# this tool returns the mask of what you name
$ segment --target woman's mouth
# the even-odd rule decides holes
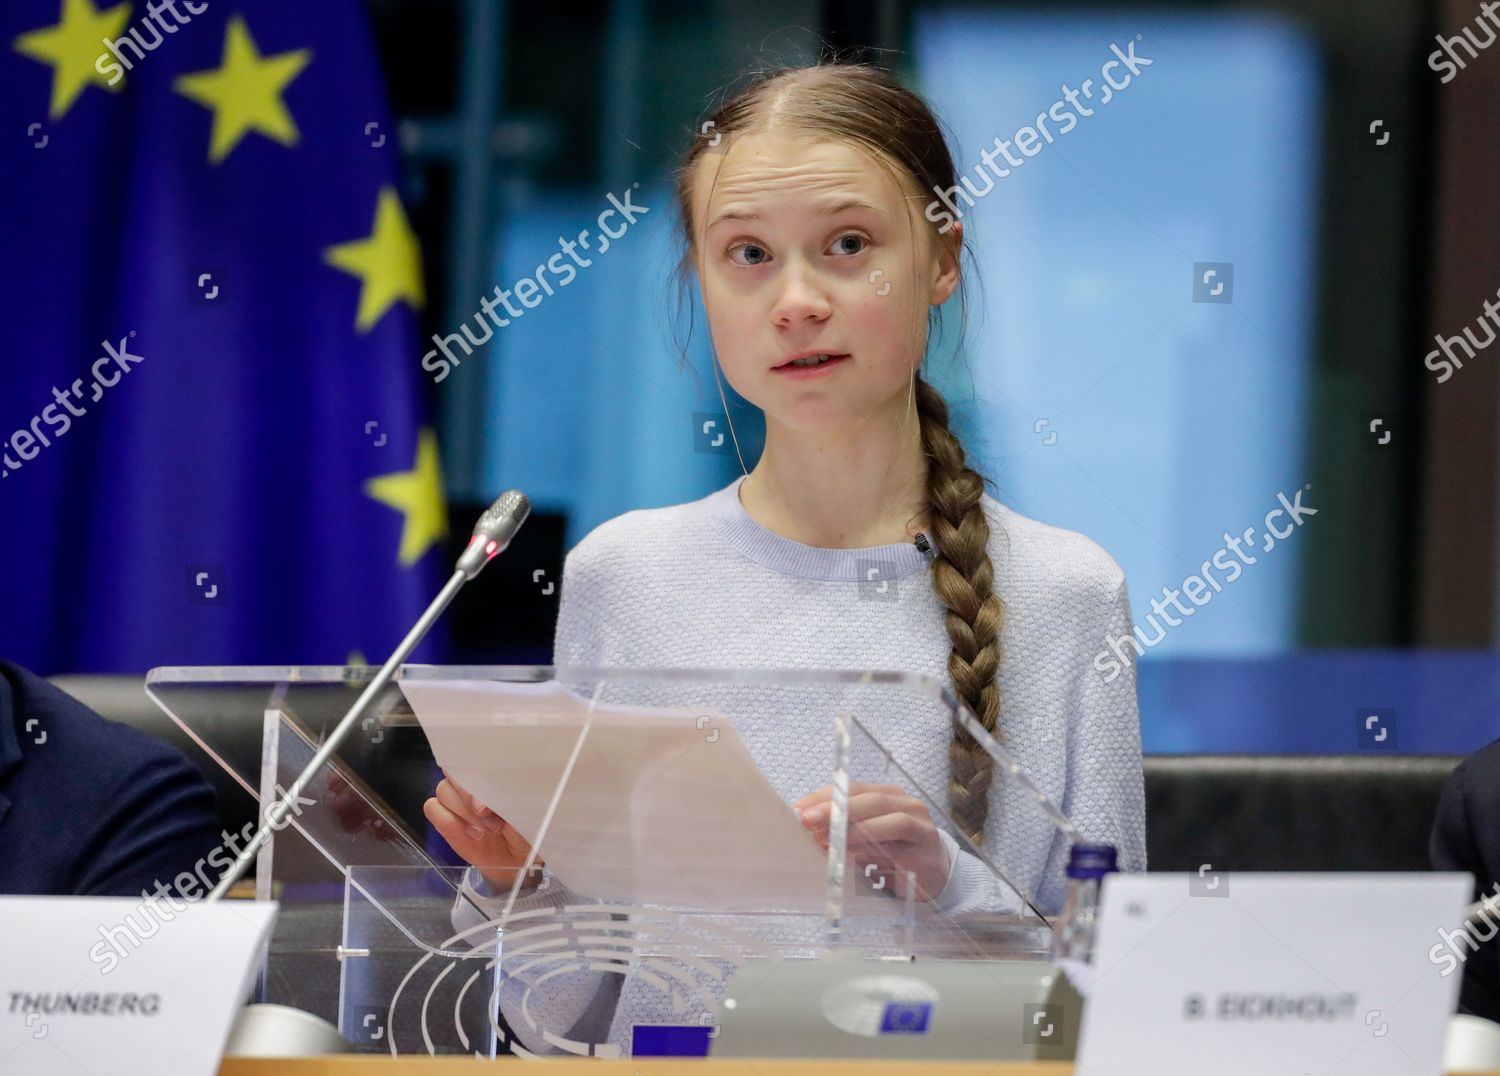
[[[774,372],[793,379],[800,380],[821,376],[841,365],[850,358],[848,354],[838,354],[836,355],[819,355],[783,364],[773,368]]]

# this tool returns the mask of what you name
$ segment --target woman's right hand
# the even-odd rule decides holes
[[[477,868],[495,891],[508,891],[531,851],[531,846],[511,825],[476,800],[444,772],[444,779],[438,784],[434,796],[424,801],[423,810],[426,818],[459,856]],[[538,857],[533,865],[532,876],[522,890],[533,888],[540,883],[542,860]]]

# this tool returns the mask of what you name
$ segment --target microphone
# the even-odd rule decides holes
[[[336,751],[398,669],[464,585],[476,577],[487,563],[506,548],[530,513],[529,499],[518,490],[507,490],[485,511],[476,524],[468,545],[458,559],[453,574],[334,729],[289,789],[271,806],[262,825],[205,899],[210,902],[220,900],[253,860],[272,832],[282,827],[300,795],[318,771]]]
[[[469,544],[457,561],[456,571],[464,572],[467,580],[472,580],[489,560],[506,548],[527,517],[530,509],[528,498],[520,491],[510,490],[504,493],[487,509],[476,523]]]

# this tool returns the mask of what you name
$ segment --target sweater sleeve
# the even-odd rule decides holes
[[[499,993],[499,1009],[503,1025],[525,1051],[542,1056],[586,1055],[590,1044],[603,1042],[613,1017],[620,984],[618,975],[583,968],[559,972],[586,947],[572,918],[563,917],[561,929],[547,934],[548,947],[543,952],[506,957],[502,965],[503,979]],[[467,869],[451,917],[456,932],[464,933],[503,914],[509,893],[491,891],[476,868]],[[560,914],[567,905],[585,902],[546,870],[542,884],[532,892],[518,898],[511,914],[542,913],[518,921],[517,930],[547,926],[547,913]],[[492,932],[475,930],[464,939],[475,948],[494,944]]]
[[[943,889],[930,903],[933,908],[946,914],[981,912],[996,914],[1018,914],[1024,910],[1024,903],[1018,894],[998,880],[986,865],[976,856],[960,847],[956,838],[944,828],[939,828],[939,835],[950,856],[950,869],[948,879]]]
[[[1146,830],[1143,764],[1135,660],[1118,662],[1118,672],[1102,673],[1097,662],[1083,664],[1079,673],[1077,700],[1070,724],[1064,798],[1060,809],[1071,819],[1085,841],[1111,844],[1117,851],[1118,869],[1125,873],[1146,871]],[[1107,640],[1133,637],[1126,581],[1122,573],[1104,617],[1086,637],[1089,649]],[[1060,909],[1066,894],[1066,863],[1069,849],[1059,840],[1047,867],[1040,893],[1047,904]]]

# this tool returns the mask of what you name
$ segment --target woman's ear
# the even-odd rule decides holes
[[[940,305],[947,301],[957,287],[960,273],[959,256],[962,249],[963,224],[955,220],[947,233],[934,233],[933,281],[929,301],[930,305]]]

